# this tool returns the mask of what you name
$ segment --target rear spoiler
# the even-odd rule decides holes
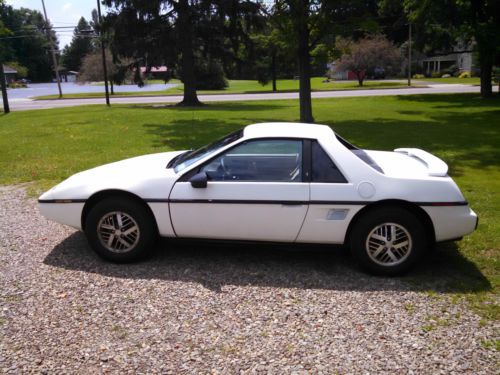
[[[443,177],[447,175],[448,170],[448,166],[444,161],[429,153],[423,150],[415,148],[399,148],[394,150],[395,152],[407,155],[416,159],[423,163],[427,166],[429,176]]]

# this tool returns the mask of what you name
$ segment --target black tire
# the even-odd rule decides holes
[[[427,248],[429,241],[423,224],[414,214],[404,208],[394,207],[382,207],[366,212],[355,224],[350,237],[351,252],[362,268],[373,274],[391,276],[401,274],[413,267],[418,261]],[[394,228],[397,240],[392,240],[391,234],[395,235],[391,228]],[[379,239],[381,236],[385,240]],[[408,246],[404,246],[407,241]]]
[[[157,238],[157,226],[154,218],[148,209],[140,202],[124,197],[114,197],[100,201],[90,209],[85,222],[85,233],[89,243],[92,248],[98,255],[107,260],[119,263],[125,263],[135,261],[144,258],[153,247]],[[118,224],[113,224],[122,219],[123,227],[118,230]],[[126,229],[121,236],[115,233],[120,233],[122,228]],[[124,246],[124,249],[111,249],[109,248]],[[110,226],[114,226],[115,230],[107,229]],[[126,234],[128,229],[132,230],[132,233]],[[112,232],[116,232],[108,236],[107,232]],[[127,250],[125,243],[130,244]],[[118,214],[121,219],[116,219]],[[111,241],[110,245],[105,244]],[[101,232],[98,230],[101,226]],[[113,239],[109,240],[112,235]],[[106,229],[103,229],[104,224]]]

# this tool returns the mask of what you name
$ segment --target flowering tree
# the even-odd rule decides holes
[[[400,51],[391,42],[381,35],[377,35],[365,38],[351,44],[346,53],[342,54],[341,58],[337,60],[336,69],[339,70],[351,71],[356,75],[359,85],[362,86],[368,71],[372,71],[376,68],[382,68],[387,71],[391,71],[398,67],[400,62]]]

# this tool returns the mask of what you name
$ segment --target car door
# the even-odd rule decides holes
[[[359,204],[351,198],[357,194],[352,183],[346,179],[330,156],[317,141],[311,141],[311,162],[310,195],[310,203],[306,218],[297,239],[297,242],[316,243],[344,243],[345,236],[350,222],[355,214],[365,206],[361,201]]]
[[[200,166],[190,171],[174,185],[170,197],[170,208],[172,223],[177,237],[189,237],[246,240],[278,241],[291,242],[295,241],[307,212],[309,196],[309,183],[304,181],[307,173],[304,169],[303,150],[303,141],[299,139],[256,139],[243,142],[217,156]],[[188,180],[191,175],[205,173],[209,179],[205,188],[194,188]]]

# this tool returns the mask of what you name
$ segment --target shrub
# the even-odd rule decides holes
[[[413,79],[423,79],[426,77],[422,74],[414,74],[413,77]]]
[[[431,75],[432,78],[439,78],[441,77],[441,73],[439,72],[432,72]]]
[[[196,84],[196,88],[199,90],[221,90],[225,89],[228,85],[222,66],[218,61],[211,60],[207,61],[199,62],[195,68]]]
[[[469,78],[471,77],[471,73],[469,71],[465,71],[461,73],[458,77],[459,78]]]
[[[8,84],[8,87],[11,88],[26,88],[27,86],[27,84],[26,83],[18,82],[12,82]]]

